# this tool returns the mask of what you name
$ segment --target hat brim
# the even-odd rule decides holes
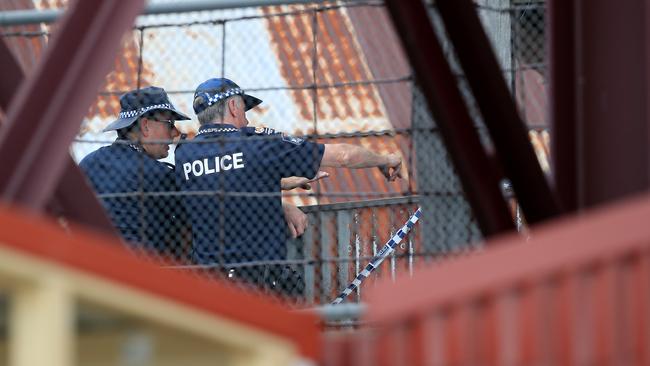
[[[190,117],[176,110],[167,108],[159,108],[147,111],[135,116],[126,118],[121,118],[114,121],[105,127],[102,131],[106,132],[114,130],[117,130],[128,127],[134,123],[139,118],[144,114],[154,111],[167,111],[171,112],[174,116],[174,120],[191,120]]]
[[[257,98],[250,95],[244,94],[242,96],[244,100],[245,104],[245,110],[247,111],[253,108],[262,103],[262,99]]]

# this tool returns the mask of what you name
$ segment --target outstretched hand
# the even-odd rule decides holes
[[[281,181],[281,190],[290,190],[296,188],[301,188],[307,190],[311,189],[310,183],[329,177],[329,173],[323,171],[319,171],[314,178],[298,177],[293,177],[283,178]]]
[[[380,166],[379,168],[384,176],[386,177],[388,181],[394,181],[398,178],[403,178],[401,169],[402,159],[400,155],[394,154],[385,155],[388,161],[387,164]]]

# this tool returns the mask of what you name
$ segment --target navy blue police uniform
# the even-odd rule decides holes
[[[169,254],[176,259],[186,260],[183,236],[189,227],[188,220],[178,197],[172,193],[177,192],[173,166],[156,160],[146,154],[142,146],[128,139],[125,135],[135,126],[140,118],[154,112],[168,112],[174,120],[191,120],[188,116],[177,110],[169,100],[163,88],[149,86],[140,89],[129,91],[120,97],[120,111],[118,119],[108,124],[103,131],[118,131],[118,138],[112,145],[102,147],[86,156],[79,164],[100,198],[110,218],[124,239],[134,245],[156,250],[165,254]]]
[[[245,127],[240,129],[228,124],[209,124],[201,127],[193,141],[180,144],[175,151],[177,184],[183,192],[183,201],[193,227],[193,255],[196,262],[202,264],[231,264],[255,261],[269,261],[286,259],[287,226],[284,217],[281,199],[281,178],[293,176],[314,177],[319,169],[324,150],[324,145],[285,135],[268,128]]]
[[[117,141],[111,145],[103,147],[87,155],[79,164],[94,188],[113,223],[124,239],[134,245],[144,247],[166,253],[172,253],[177,257],[181,255],[182,247],[182,232],[187,220],[184,210],[177,196],[171,195],[157,195],[153,193],[177,192],[173,166],[153,159],[144,153],[141,146]]]

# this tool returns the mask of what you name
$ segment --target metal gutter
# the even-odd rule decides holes
[[[191,0],[187,1],[180,1],[172,3],[148,3],[141,15],[150,15],[201,11],[249,7],[312,3],[318,3],[322,1],[298,0]],[[56,22],[65,11],[62,7],[57,9],[37,10],[33,9],[27,10],[20,10],[4,11],[0,12],[0,26],[10,26]]]

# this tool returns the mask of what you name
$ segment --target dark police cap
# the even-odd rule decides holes
[[[194,95],[194,110],[196,114],[198,114],[219,101],[234,95],[241,95],[245,103],[245,110],[247,111],[260,104],[262,100],[246,94],[237,84],[230,80],[225,78],[212,78],[200,84],[196,89]],[[197,98],[202,96],[202,101],[197,104]]]
[[[166,92],[162,88],[151,86],[127,92],[120,97],[120,102],[121,110],[119,114],[119,118],[108,125],[103,131],[117,130],[128,127],[133,124],[136,120],[147,112],[156,111],[166,111],[171,112],[174,120],[190,120],[190,117],[177,110],[169,100]]]

